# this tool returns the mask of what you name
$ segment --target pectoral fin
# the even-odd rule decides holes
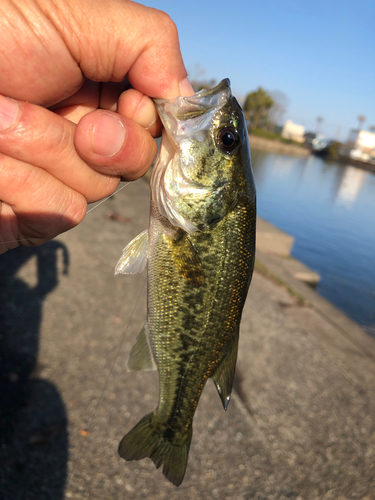
[[[216,387],[225,410],[227,409],[230,399],[232,388],[235,371],[238,350],[239,330],[237,326],[237,330],[224,358],[212,377],[211,377]]]
[[[148,230],[146,230],[141,233],[128,244],[123,250],[122,255],[117,264],[115,270],[115,274],[136,274],[142,272],[146,266],[147,260],[148,236]]]
[[[127,363],[127,367],[129,371],[148,370],[155,370],[156,366],[153,357],[149,340],[147,322],[143,327],[136,340],[136,342],[131,350]]]
[[[197,286],[203,284],[205,279],[202,264],[198,254],[194,246],[185,232],[180,229],[173,238],[168,237],[172,252],[172,257],[180,275],[181,275],[194,286]]]

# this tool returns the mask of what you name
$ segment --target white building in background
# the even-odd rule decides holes
[[[305,128],[304,126],[293,123],[291,120],[287,120],[283,127],[282,132],[281,134],[283,138],[290,139],[297,142],[303,143],[304,141]]]
[[[349,154],[352,158],[367,161],[370,159],[375,157],[375,133],[369,132],[370,131],[352,129],[349,133],[348,138],[342,149],[344,154]]]
[[[354,129],[350,130],[346,146],[351,146],[351,149],[360,149],[363,153],[368,153],[372,152],[375,148],[375,133],[363,130],[357,130]]]

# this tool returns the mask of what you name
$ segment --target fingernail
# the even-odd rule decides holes
[[[149,125],[145,127],[145,130],[150,130],[152,126],[156,123],[157,119],[155,119],[150,123],[149,124]]]
[[[182,79],[179,85],[180,91],[181,96],[187,97],[191,96],[195,94],[195,92],[193,88],[188,79],[189,78]]]
[[[4,96],[0,96],[0,131],[4,131],[11,127],[14,123],[18,115],[19,109],[18,102],[12,99],[8,98]]]
[[[156,122],[157,118],[157,113],[155,105],[151,99],[147,96],[143,96],[143,97],[139,103],[137,108],[134,114],[133,120],[137,123],[142,126],[147,130]]]
[[[98,118],[92,134],[92,148],[94,153],[102,156],[109,157],[114,156],[121,148],[126,138],[126,131],[124,126],[120,120],[114,116],[103,112]]]

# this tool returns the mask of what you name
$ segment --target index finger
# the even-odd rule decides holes
[[[121,81],[127,76],[132,86],[147,96],[154,98],[172,98],[182,95],[193,95],[194,91],[188,80],[181,53],[176,25],[166,13],[131,1],[123,2],[93,2],[89,0],[82,0],[78,2],[68,2],[68,9],[65,2],[61,14],[67,17],[66,23],[55,22],[70,52],[86,77],[96,81]],[[80,19],[80,23],[71,25],[71,18]],[[61,7],[61,2],[56,2],[57,7]],[[72,37],[72,30],[76,32]]]
[[[154,9],[148,8],[148,16],[152,22],[143,35],[145,36],[143,45],[138,52],[135,52],[135,60],[128,73],[128,77],[134,88],[140,91],[144,94],[154,98],[174,98],[180,95],[187,96],[193,95],[194,91],[188,79],[180,48],[177,27],[170,17],[164,12]]]

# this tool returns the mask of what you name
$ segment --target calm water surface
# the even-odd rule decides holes
[[[353,167],[331,162],[326,162],[319,158],[312,156],[305,158],[294,158],[252,149],[252,160],[257,190],[259,215],[294,237],[295,241],[292,251],[292,255],[320,274],[322,280],[316,290],[365,328],[371,334],[375,335],[375,174]]]

